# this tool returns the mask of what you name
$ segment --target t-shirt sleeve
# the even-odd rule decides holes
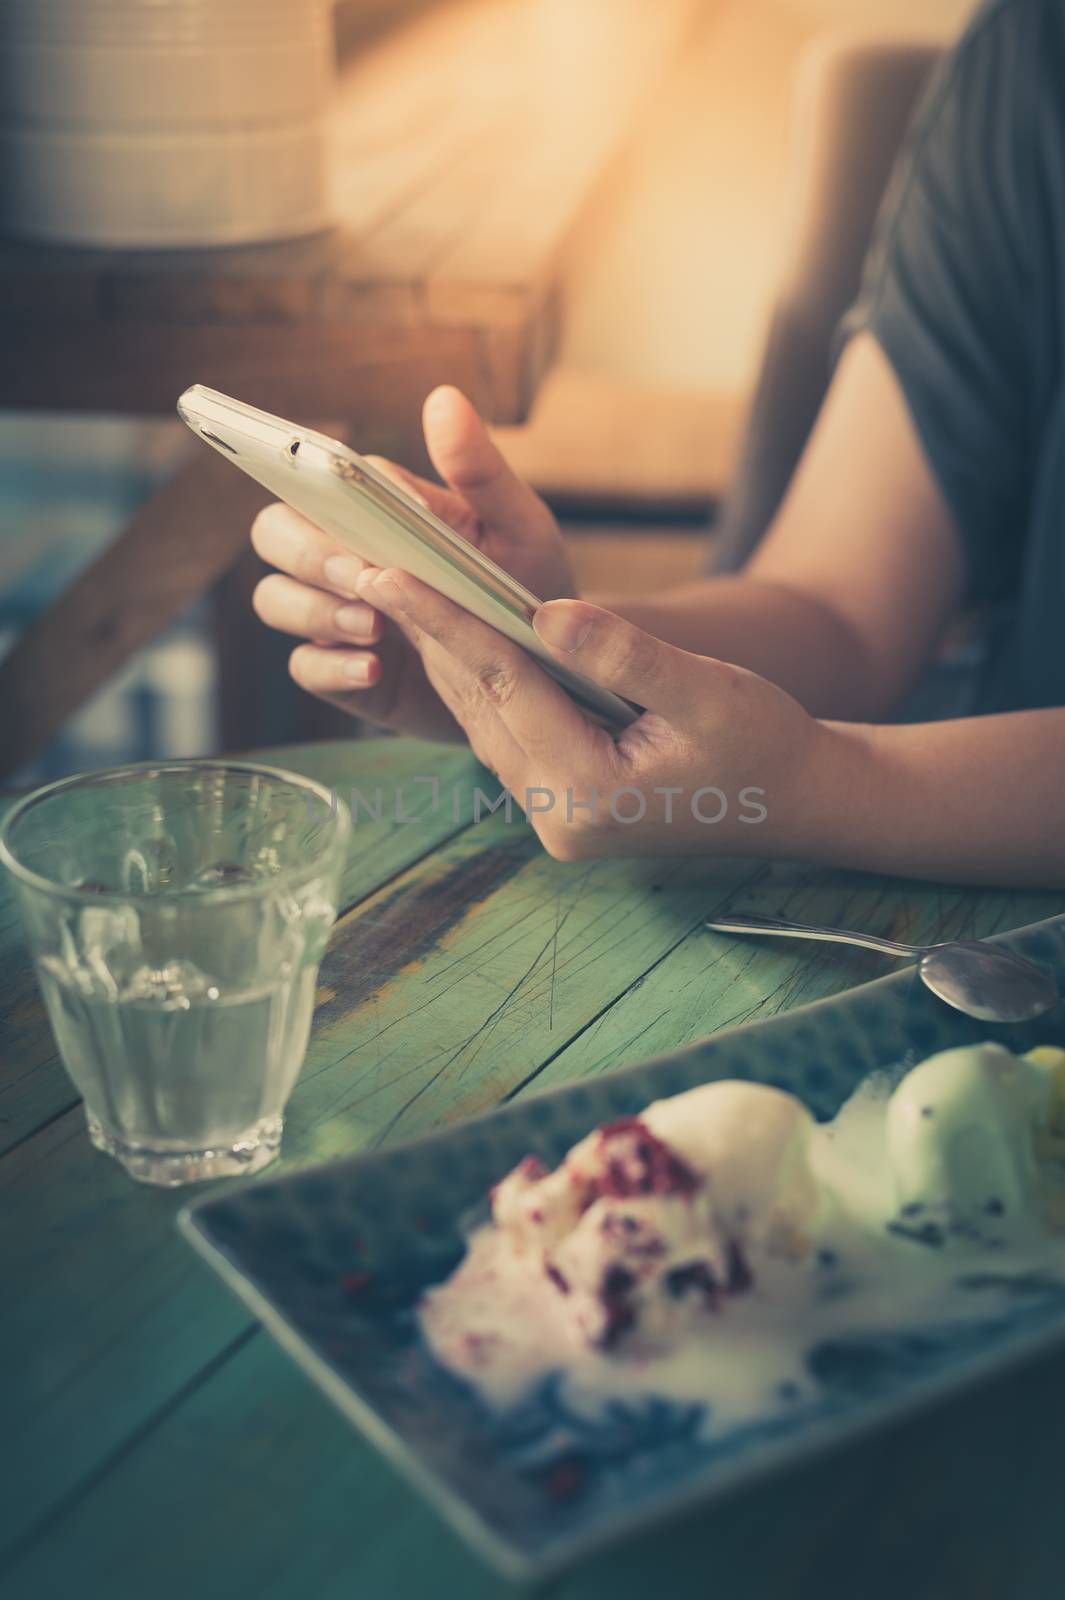
[[[906,142],[880,212],[858,302],[841,324],[842,339],[863,328],[875,336],[897,376],[927,460],[955,522],[969,564],[971,599],[988,600],[1005,597],[1015,586],[1027,509],[1032,427],[1032,288],[1026,254],[1034,226],[1029,133],[1025,111],[1025,77],[1039,7],[1010,4],[985,9],[934,77]]]

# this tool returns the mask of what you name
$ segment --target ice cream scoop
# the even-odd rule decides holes
[[[890,1067],[866,1077],[830,1122],[817,1124],[798,1098],[764,1083],[712,1081],[600,1126],[573,1146],[553,1171],[536,1155],[527,1156],[491,1193],[492,1221],[473,1230],[464,1260],[446,1281],[428,1289],[418,1308],[419,1327],[432,1354],[495,1407],[524,1405],[550,1376],[582,1441],[589,1416],[613,1430],[625,1420],[627,1398],[658,1406],[663,1396],[694,1403],[708,1433],[816,1400],[821,1356],[854,1340],[879,1342],[932,1329],[1011,1321],[1017,1297],[1065,1283],[1065,1050],[1045,1045],[1019,1056],[995,1042],[941,1052],[904,1073]]]
[[[1017,1057],[997,1042],[943,1051],[925,1060],[903,1078],[888,1102],[885,1126],[886,1150],[902,1219],[930,1243],[940,1243],[950,1233],[968,1236],[1000,1233],[1039,1215],[1052,1222],[1059,1207],[1065,1151],[1065,1052],[1048,1046]]]
[[[745,1252],[764,1248],[781,1255],[802,1254],[819,1205],[819,1187],[810,1166],[811,1144],[816,1125],[808,1109],[794,1096],[770,1085],[722,1079],[653,1103],[642,1114],[641,1120],[707,1182],[720,1224]]]
[[[577,1144],[553,1173],[534,1157],[526,1158],[492,1193],[492,1218],[516,1255],[541,1263],[545,1279],[559,1297],[558,1314],[571,1322],[581,1339],[601,1349],[613,1348],[624,1335],[655,1343],[752,1286],[764,1260],[795,1261],[810,1249],[810,1231],[819,1201],[819,1189],[809,1163],[814,1120],[796,1098],[766,1084],[721,1080],[652,1104],[639,1116],[608,1123]]]
[[[1037,1186],[1036,1127],[1046,1121],[1051,1095],[1050,1078],[1037,1064],[1015,1056],[1002,1045],[989,1043],[944,1051],[929,1058],[907,1074],[893,1094],[886,1110],[886,1147],[901,1213],[912,1218],[916,1227],[976,1225],[989,1218],[1013,1219],[1030,1213]]]

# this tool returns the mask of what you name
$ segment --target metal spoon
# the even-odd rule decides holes
[[[920,947],[873,935],[811,925],[753,914],[729,915],[707,920],[704,926],[715,931],[791,936],[854,945],[890,955],[917,958],[917,972],[926,986],[945,1003],[970,1016],[987,1022],[1022,1022],[1031,1020],[1054,1008],[1060,997],[1056,982],[1033,963],[1005,949],[979,941],[958,940]]]

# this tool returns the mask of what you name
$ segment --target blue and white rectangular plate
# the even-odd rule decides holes
[[[531,1151],[552,1165],[599,1123],[636,1113],[651,1101],[721,1077],[767,1082],[799,1095],[818,1118],[830,1118],[870,1071],[919,1060],[939,1049],[993,1037],[1019,1051],[1040,1043],[1065,1044],[1065,1007],[1025,1027],[989,1027],[949,1011],[904,971],[765,1022],[745,1026],[631,1068],[528,1099],[413,1142],[228,1190],[184,1210],[178,1222],[189,1240],[337,1406],[418,1486],[482,1555],[511,1578],[541,1578],[589,1551],[872,1427],[1065,1337],[1065,1294],[1043,1283],[1018,1299],[1013,1313],[948,1336],[862,1338],[819,1355],[820,1399],[708,1439],[693,1408],[660,1401],[610,1407],[593,1425],[566,1415],[553,1383],[504,1422],[437,1366],[420,1343],[413,1306],[424,1289],[449,1274],[464,1254],[463,1220],[498,1179]],[[1055,918],[997,940],[1053,971],[1065,988],[1065,918]]]

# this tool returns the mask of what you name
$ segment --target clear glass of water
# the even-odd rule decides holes
[[[351,824],[348,810],[326,788],[296,775],[248,763],[179,762],[133,766],[67,779],[38,790],[13,806],[0,830],[0,858],[13,875],[44,999],[65,1066],[84,1099],[90,1139],[140,1181],[166,1186],[258,1170],[272,1160],[280,1146],[284,1109],[302,1064],[311,1025],[318,966],[334,921]]]

